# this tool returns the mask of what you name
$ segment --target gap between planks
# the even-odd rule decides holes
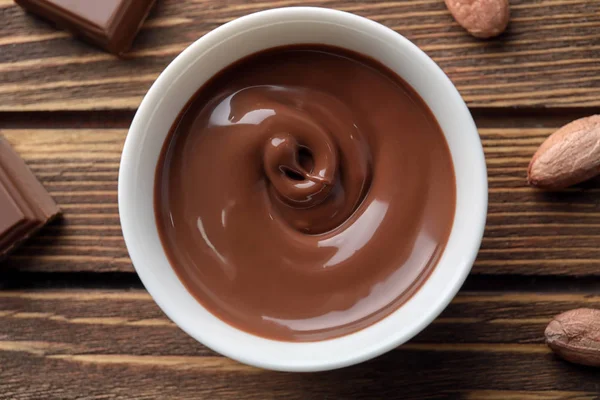
[[[35,320],[45,320],[57,322],[63,322],[68,324],[83,325],[119,326],[142,327],[160,327],[177,328],[176,324],[166,318],[129,319],[121,317],[80,317],[70,318],[53,313],[43,312],[21,312],[6,310],[0,310],[0,319]],[[480,323],[500,325],[523,325],[527,324],[540,325],[547,325],[549,321],[549,317],[531,318],[499,318],[489,319],[485,318],[459,317],[441,317],[434,320],[431,324],[469,324]],[[149,297],[146,301],[152,301]]]
[[[0,129],[57,129],[128,129],[135,114],[135,110],[128,109],[112,110],[29,111],[10,111],[0,112]],[[516,128],[530,128],[543,134],[543,128],[561,126],[572,120],[586,116],[600,113],[600,106],[593,106],[589,107],[555,107],[548,109],[537,107],[522,107],[518,108],[498,107],[471,107],[470,110],[479,128],[511,127]]]
[[[52,289],[44,290],[16,290],[0,291],[0,299],[12,299],[48,301],[61,301],[65,300],[81,302],[94,301],[138,301],[147,302],[152,300],[151,296],[144,290],[133,289],[128,291],[116,289],[110,290]],[[516,293],[492,291],[488,292],[476,292],[469,288],[469,292],[462,292],[451,302],[455,304],[476,303],[524,303],[547,302],[574,302],[583,304],[600,302],[600,292],[595,294],[579,293]],[[89,274],[93,276],[102,274]],[[78,273],[70,273],[76,275]]]
[[[6,297],[74,299],[79,297],[82,301],[102,299],[104,295],[108,299],[126,299],[149,300],[148,295],[137,275],[132,269],[125,271],[104,269],[104,272],[96,271],[25,271],[12,267],[0,271],[0,298]],[[504,300],[517,302],[540,301],[573,301],[582,304],[594,304],[600,295],[600,275],[590,275],[583,278],[573,275],[553,275],[549,274],[527,275],[515,273],[498,275],[490,271],[482,272],[469,275],[456,302],[480,302]],[[498,293],[500,287],[504,293]],[[481,292],[481,298],[475,295]],[[67,287],[66,291],[59,290]]]
[[[184,359],[191,365],[201,366],[204,360],[218,359],[227,362],[238,363],[225,357],[217,356],[153,356],[118,354],[95,354],[77,355],[77,345],[55,342],[33,341],[8,341],[0,340],[0,351],[17,352],[26,352],[34,355],[77,361],[87,361],[93,363],[116,363],[131,364],[164,365],[171,366],[178,363],[172,361]],[[396,351],[459,352],[531,354],[548,354],[552,351],[544,344],[482,343],[407,343],[393,350]],[[50,354],[52,353],[68,353],[66,354]],[[70,352],[75,354],[67,354]]]

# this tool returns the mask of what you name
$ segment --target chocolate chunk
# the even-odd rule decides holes
[[[26,10],[36,14],[54,23],[58,26],[99,46],[110,52],[118,55],[128,50],[155,1],[156,0],[15,0],[16,3]]]
[[[4,138],[0,137],[0,260],[19,244],[37,231],[57,215],[60,211],[53,199],[10,145]]]

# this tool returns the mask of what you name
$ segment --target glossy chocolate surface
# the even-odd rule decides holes
[[[374,60],[341,49],[315,45],[274,49],[253,55],[223,70],[199,90],[181,115],[165,143],[156,172],[155,207],[158,228],[163,246],[177,275],[198,301],[220,319],[249,333],[277,340],[292,341],[322,340],[352,333],[384,318],[410,298],[431,273],[445,247],[454,218],[456,190],[451,156],[440,127],[422,99],[401,79]]]

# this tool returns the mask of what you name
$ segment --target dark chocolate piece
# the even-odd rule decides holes
[[[0,136],[0,260],[19,244],[29,237],[57,215],[60,211],[55,202],[24,162],[5,139]]]
[[[54,23],[58,26],[99,46],[110,52],[118,55],[128,50],[132,43],[143,22],[146,18],[155,0],[15,0],[16,3],[26,10],[36,14]]]

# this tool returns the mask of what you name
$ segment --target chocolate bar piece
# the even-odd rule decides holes
[[[26,10],[55,23],[58,26],[99,46],[112,53],[119,55],[128,50],[132,43],[143,22],[146,18],[155,0],[15,0],[16,3]]]
[[[53,199],[10,145],[4,138],[0,137],[0,260],[19,244],[38,230],[61,212]]]

